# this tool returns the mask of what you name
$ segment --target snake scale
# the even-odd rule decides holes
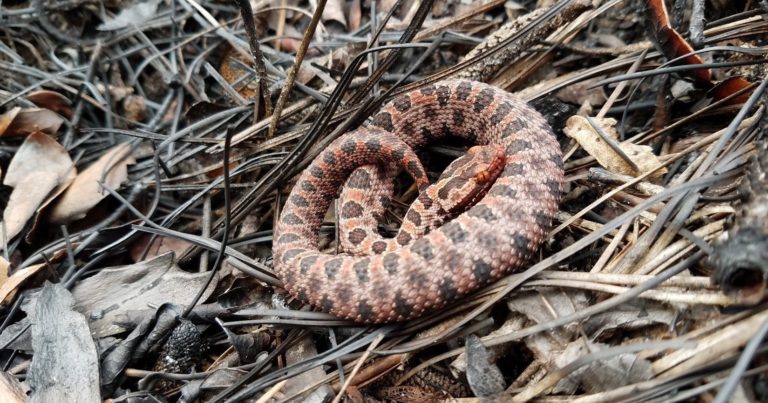
[[[544,241],[558,207],[563,184],[562,154],[555,136],[544,118],[527,104],[504,91],[482,83],[463,80],[446,80],[397,96],[363,126],[339,137],[320,153],[302,173],[287,199],[274,231],[274,269],[291,295],[338,317],[364,323],[383,323],[412,319],[439,308],[521,267]],[[374,226],[391,195],[393,176],[401,168],[413,176],[421,192],[406,215],[399,234],[394,239],[381,238]],[[435,184],[429,185],[416,151],[444,137],[458,137],[478,145],[450,165]],[[319,251],[319,229],[333,200],[341,193],[339,215],[343,254],[329,254]]]

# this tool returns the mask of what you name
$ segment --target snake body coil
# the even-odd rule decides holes
[[[321,153],[301,175],[287,200],[275,230],[274,269],[292,295],[336,316],[359,322],[378,323],[411,319],[443,306],[521,267],[544,241],[558,207],[563,181],[562,155],[554,134],[542,116],[522,101],[495,87],[473,81],[449,80],[430,85],[397,97],[372,118],[371,123],[340,137]],[[470,142],[500,149],[502,165],[492,174],[496,180],[479,196],[474,205],[442,225],[422,230],[427,235],[413,234],[405,228],[415,227],[427,220],[426,211],[442,211],[459,182],[449,177],[428,191],[423,191],[406,217],[402,232],[394,239],[382,239],[371,229],[355,227],[355,222],[370,222],[371,214],[365,211],[372,202],[360,200],[396,171],[381,166],[399,166],[411,173],[422,186],[426,176],[414,151],[446,136],[458,136]],[[374,254],[364,257],[346,253],[331,255],[319,251],[319,229],[328,208],[349,177],[339,214],[346,251],[356,253],[372,248]],[[487,174],[475,175],[485,181]],[[485,164],[493,169],[495,162]]]

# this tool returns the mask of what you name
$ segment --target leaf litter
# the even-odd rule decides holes
[[[9,400],[164,399],[168,401],[452,401],[523,401],[565,398],[576,401],[664,401],[694,398],[725,402],[735,396],[765,400],[766,259],[766,145],[765,2],[628,0],[364,2],[360,1],[154,2],[92,4],[33,0],[1,5],[3,40],[0,44],[0,165],[4,178],[1,296],[4,309],[0,341],[6,362],[0,389]],[[356,126],[394,94],[448,77],[465,77],[493,84],[526,99],[549,119],[563,148],[567,185],[548,242],[523,272],[511,275],[443,311],[411,322],[363,328],[315,311],[287,297],[271,270],[272,226],[296,174],[336,136]],[[430,172],[437,172],[467,145],[443,144],[429,149],[424,157]],[[395,230],[409,200],[407,192],[396,199],[380,224],[383,232]],[[320,238],[331,253],[335,250],[334,210],[328,213]],[[39,374],[57,374],[56,385]]]

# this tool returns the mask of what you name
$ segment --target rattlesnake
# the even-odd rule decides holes
[[[448,80],[426,86],[395,98],[373,117],[370,123],[339,137],[320,153],[300,176],[288,197],[274,233],[274,269],[292,295],[338,317],[366,323],[380,323],[411,319],[443,306],[521,267],[545,239],[558,206],[563,183],[562,155],[557,141],[546,121],[539,113],[507,92],[483,83],[461,80]],[[382,238],[372,227],[380,211],[388,196],[396,167],[402,167],[414,177],[422,192],[406,215],[400,233],[393,239]],[[463,157],[451,164],[438,182],[427,189],[425,172],[414,151],[446,136],[456,136],[485,147],[471,149],[470,153],[478,157]],[[319,228],[330,205],[347,180],[339,212],[344,253],[333,255],[319,251]],[[470,193],[457,195],[468,188]]]

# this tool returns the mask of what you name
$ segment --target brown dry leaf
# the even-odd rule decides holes
[[[26,97],[29,101],[33,103],[39,107],[48,109],[57,113],[69,119],[71,119],[73,113],[70,100],[60,93],[48,90],[40,90],[29,93]]]
[[[123,101],[123,107],[125,118],[131,121],[140,122],[144,122],[147,117],[147,110],[146,101],[144,97],[137,95],[128,95]]]
[[[38,209],[43,203],[52,190],[58,188],[59,182],[56,172],[51,172],[37,171],[28,175],[25,181],[15,188],[9,199],[8,206],[4,212],[3,217],[8,239],[13,238],[20,233],[26,224],[35,214]]]
[[[742,77],[738,76],[730,77],[720,82],[708,91],[708,96],[712,97],[714,101],[718,101],[727,97],[751,85],[751,83]],[[748,91],[725,103],[725,105],[735,105],[745,103],[753,91]]]
[[[349,31],[353,32],[358,30],[361,24],[362,14],[360,0],[351,0],[349,8]]]
[[[17,271],[0,285],[0,302],[2,305],[6,305],[10,303],[18,290],[18,287],[24,283],[28,279],[40,271],[47,264],[43,264],[33,265]]]
[[[75,175],[73,164],[66,150],[49,136],[40,132],[36,132],[28,136],[13,158],[8,168],[8,172],[3,183],[14,188],[3,216],[6,234],[6,239],[10,240],[17,235],[23,228],[49,194],[61,184],[66,182]]]
[[[130,251],[131,258],[135,261],[138,261],[142,259],[148,259],[171,252],[173,252],[180,255],[193,245],[186,241],[177,238],[169,237],[153,237],[149,235],[140,237],[142,238],[131,244]],[[142,256],[146,248],[147,250],[147,245],[150,240],[152,240],[152,244],[148,248],[146,256]]]
[[[201,298],[201,302],[208,299],[218,284],[218,275],[207,285],[210,272],[189,273],[179,269],[172,252],[158,257],[131,265],[103,268],[98,273],[79,282],[73,287],[72,292],[75,299],[75,309],[88,317],[92,334],[96,337],[104,337],[124,332],[131,324],[139,322],[146,312],[155,310],[154,307],[167,303],[178,304],[188,304],[200,289],[207,286]]]
[[[611,390],[629,384],[638,383],[652,379],[651,363],[636,353],[625,353],[594,361],[580,367],[558,383],[554,390],[559,392],[575,390],[579,387],[591,393],[597,393]],[[562,368],[575,361],[587,354],[610,346],[600,343],[591,343],[588,348],[582,339],[570,343],[554,361],[555,367]]]
[[[53,223],[64,223],[83,218],[90,209],[101,201],[109,193],[102,187],[102,183],[114,190],[127,179],[127,165],[135,163],[129,143],[121,143],[112,148],[94,163],[78,175],[52,210],[49,220]]]
[[[667,168],[655,169],[662,164],[649,146],[638,145],[628,142],[617,142],[618,135],[615,129],[616,120],[611,118],[597,119],[592,119],[627,157],[629,161],[621,155],[597,133],[588,120],[581,116],[573,116],[568,119],[563,130],[570,137],[575,139],[584,150],[592,156],[605,168],[612,172],[626,175],[637,176],[656,169],[649,179],[652,181],[660,179],[667,172]]]
[[[680,64],[702,64],[705,62],[696,54],[689,54],[695,50],[672,26],[669,19],[669,15],[663,0],[650,0],[646,2],[646,11],[650,36],[657,46],[660,51],[670,60],[685,55],[689,55],[681,60]],[[706,85],[711,85],[711,74],[710,70],[706,68],[693,70],[685,74],[693,76],[700,83]]]
[[[0,286],[2,286],[8,280],[9,274],[10,264],[5,258],[1,257],[0,258]]]
[[[336,22],[346,29],[347,25],[346,17],[344,11],[345,0],[331,0],[326,3],[326,7],[323,9],[322,16],[322,21],[325,23],[332,22],[330,21]]]
[[[10,403],[22,403],[26,401],[26,387],[14,376],[7,372],[0,372],[0,401]]]
[[[23,109],[19,107],[15,107],[0,116],[0,136],[26,136],[32,133],[41,132],[51,135],[55,135],[64,120],[61,116],[50,110],[39,108],[31,108]]]

